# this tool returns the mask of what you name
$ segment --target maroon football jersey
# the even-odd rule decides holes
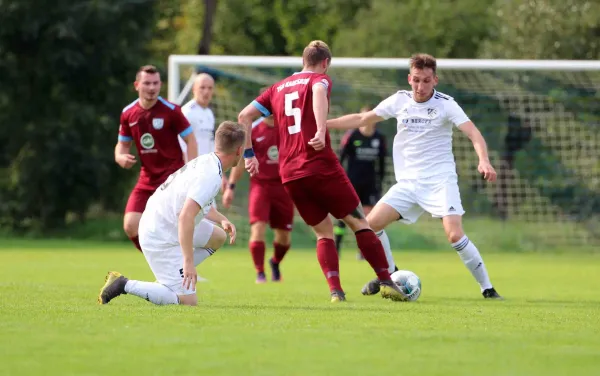
[[[253,123],[252,128],[252,143],[255,154],[260,166],[258,174],[251,177],[251,179],[260,182],[276,182],[281,184],[281,178],[279,172],[279,156],[277,142],[278,136],[276,127],[267,125],[261,118]]]
[[[309,72],[299,72],[275,84],[265,91],[251,103],[267,117],[272,113],[278,130],[279,140],[279,155],[280,173],[283,183],[312,175],[326,175],[341,167],[331,145],[329,134],[326,130],[326,146],[324,150],[317,151],[307,143],[316,135],[317,127],[313,109],[313,98],[312,87],[316,84],[324,85],[327,89],[328,100],[331,92],[331,81],[328,75]]]
[[[123,109],[120,120],[119,141],[127,142],[131,141],[135,142],[141,162],[141,170],[138,185],[148,188],[155,189],[166,180],[169,175],[182,167],[184,163],[182,151],[178,141],[178,135],[184,137],[192,133],[192,128],[188,121],[182,113],[180,107],[160,97],[154,106],[147,110],[141,107],[138,99]]]

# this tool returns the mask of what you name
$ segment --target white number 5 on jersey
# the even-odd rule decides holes
[[[291,93],[285,94],[285,116],[294,116],[294,125],[288,127],[288,132],[291,134],[295,134],[301,132],[301,112],[300,108],[293,107],[293,101],[299,99],[298,91],[296,91]]]

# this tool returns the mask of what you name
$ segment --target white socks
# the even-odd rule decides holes
[[[391,275],[396,269],[396,266],[393,257],[391,249],[391,247],[389,239],[384,229],[376,234],[381,242],[385,253],[388,264],[388,271]]]
[[[474,245],[465,234],[460,240],[455,243],[452,243],[452,247],[456,250],[459,256],[467,268],[479,284],[482,291],[493,287],[492,286],[485,265],[479,252],[475,245]]]
[[[194,248],[194,265],[197,266],[201,263],[206,259],[215,253],[217,251],[210,248]]]
[[[154,282],[146,282],[133,280],[129,280],[124,287],[126,293],[134,295],[158,305],[179,304],[178,298],[177,294],[162,284]]]

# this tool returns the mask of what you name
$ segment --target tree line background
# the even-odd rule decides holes
[[[307,41],[323,38],[330,46],[336,57],[406,57],[417,51],[427,52],[441,58],[580,59],[600,59],[600,2],[581,0],[206,0],[104,0],[86,1],[46,0],[43,5],[33,0],[0,0],[0,190],[0,231],[8,233],[48,233],[65,227],[69,222],[84,221],[92,208],[121,212],[135,174],[121,169],[114,163],[113,152],[121,109],[135,97],[132,86],[136,70],[141,64],[152,63],[162,68],[165,80],[167,56],[173,54],[300,55]]]

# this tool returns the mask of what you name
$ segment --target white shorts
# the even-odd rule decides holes
[[[182,284],[183,280],[183,257],[180,244],[176,243],[175,244],[160,238],[160,234],[153,232],[144,230],[143,221],[141,221],[139,231],[139,240],[145,257],[158,283],[163,284],[179,295],[188,295],[196,293],[196,289],[185,289]],[[194,251],[194,264],[198,265],[198,253],[205,247],[213,233],[214,228],[214,224],[206,219],[202,219],[194,229],[193,243]]]
[[[450,215],[462,215],[465,213],[462,206],[458,184],[456,175],[448,176],[437,176],[421,179],[404,179],[399,181],[387,191],[380,201],[394,208],[402,217],[401,222],[408,224],[415,223],[417,220],[425,211],[430,213],[434,218],[441,218]]]

